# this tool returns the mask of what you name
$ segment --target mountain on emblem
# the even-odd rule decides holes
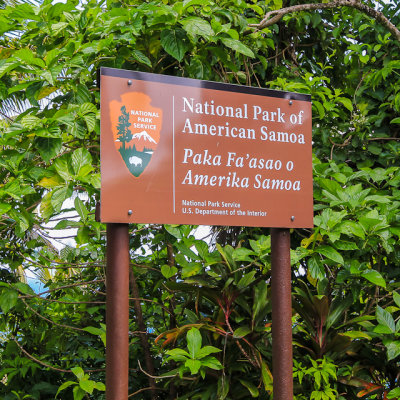
[[[151,160],[158,144],[160,136],[162,117],[162,110],[151,106],[151,98],[143,93],[128,93],[120,97],[124,102],[113,102],[114,112],[113,134],[115,147],[120,154],[126,166],[134,177],[139,177],[147,167]]]
[[[144,141],[148,141],[157,144],[157,143],[146,131],[142,131],[142,132],[134,134],[133,137],[133,139],[139,139],[139,140],[143,139]]]

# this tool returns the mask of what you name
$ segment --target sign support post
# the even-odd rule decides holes
[[[312,134],[311,95],[278,91],[103,67],[101,71],[101,221],[107,224],[108,247],[107,276],[107,358],[106,400],[126,400],[128,393],[128,372],[129,248],[128,223],[142,223],[271,227],[273,350],[274,400],[293,400],[292,310],[291,301],[290,229],[313,227]]]
[[[129,347],[129,237],[129,225],[120,223],[107,223],[107,256],[106,289],[107,294],[106,305],[106,400],[126,400],[128,396]]]
[[[293,400],[293,366],[292,343],[292,330],[291,281],[290,250],[290,233],[289,229],[283,228],[271,228],[271,253],[272,275],[272,332],[273,384],[274,400]]]

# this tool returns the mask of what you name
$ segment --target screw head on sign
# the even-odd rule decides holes
[[[128,210],[128,215],[132,215],[133,211],[132,213],[132,210]]]
[[[295,220],[295,216],[291,216],[291,221],[293,222]]]
[[[289,105],[292,105],[293,103],[293,101],[291,99],[289,102]]]
[[[130,86],[131,84],[132,86],[132,80],[128,80],[127,84]]]

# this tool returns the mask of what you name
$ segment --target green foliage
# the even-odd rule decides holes
[[[0,1],[0,319],[0,397],[6,399],[104,399],[105,357],[105,320],[104,291],[105,227],[94,218],[100,190],[99,157],[100,114],[97,70],[102,66],[310,93],[312,97],[313,114],[315,229],[292,231],[293,325],[295,392],[296,399],[394,399],[399,397],[400,339],[400,209],[399,124],[400,118],[399,45],[382,24],[351,7],[292,13],[262,31],[254,28],[268,11],[302,3],[297,1],[167,0],[80,3],[70,0],[65,3]],[[220,228],[210,241],[195,238],[192,226],[131,225],[132,305],[136,307],[130,321],[130,367],[136,369],[128,385],[133,398],[188,399],[272,399],[270,271],[270,239],[268,229]],[[400,23],[395,2],[363,2],[380,11],[397,27]],[[24,269],[36,274],[44,285],[39,297],[23,280]],[[131,134],[125,109],[119,119],[119,138],[124,146]],[[76,240],[58,250],[52,240],[58,233]],[[139,390],[155,385],[155,392]],[[146,372],[159,378],[151,381]]]
[[[202,347],[202,337],[200,331],[194,327],[187,332],[187,346],[188,352],[179,348],[172,349],[166,352],[169,356],[167,360],[172,360],[182,364],[179,368],[179,374],[181,378],[186,371],[187,371],[194,375],[200,372],[201,376],[205,378],[205,369],[210,368],[215,370],[219,370],[223,368],[220,362],[214,357],[209,354],[221,352],[221,350],[212,346],[206,346]]]

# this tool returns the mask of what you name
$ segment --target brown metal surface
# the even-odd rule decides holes
[[[312,136],[312,119],[310,96],[257,88],[128,71],[101,69],[101,222],[250,226],[300,228],[313,227]]]
[[[293,367],[292,344],[292,325],[291,318],[292,314],[291,297],[291,278],[290,255],[290,234],[289,229],[271,228],[272,285],[272,338],[273,370],[273,382],[274,400],[293,400],[293,375],[292,371]]]
[[[128,396],[129,347],[129,243],[128,224],[110,224],[107,224],[107,265],[106,288],[107,294],[106,311],[106,400],[127,400]]]

